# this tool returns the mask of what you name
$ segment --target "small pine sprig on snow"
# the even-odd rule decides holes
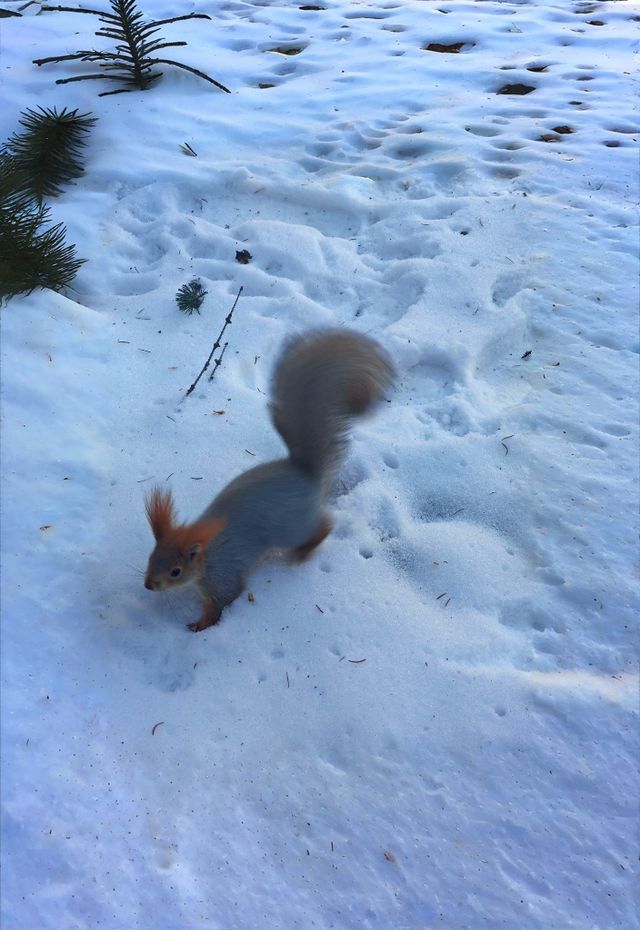
[[[202,71],[171,58],[157,57],[158,52],[164,55],[163,49],[187,45],[185,41],[166,41],[158,33],[159,27],[175,22],[194,19],[211,19],[210,15],[193,12],[155,21],[145,21],[134,0],[110,0],[110,11],[45,4],[41,10],[83,13],[98,16],[102,26],[95,31],[96,36],[111,39],[116,43],[111,50],[83,49],[71,54],[36,59],[32,62],[39,66],[51,63],[77,60],[97,65],[98,71],[56,80],[57,85],[86,80],[101,80],[114,81],[121,85],[112,90],[100,92],[99,96],[103,96],[138,90],[145,90],[161,77],[163,72],[153,69],[157,65],[166,65],[179,68],[197,76],[214,85],[226,93],[232,93],[227,87]]]
[[[176,294],[176,302],[178,307],[181,311],[191,315],[194,311],[200,313],[200,308],[207,293],[199,279],[194,277],[191,281],[179,288]]]
[[[28,109],[21,114],[20,125],[24,127],[24,132],[13,134],[3,146],[0,152],[5,170],[9,170],[19,181],[21,189],[28,191],[40,201],[46,196],[55,196],[60,193],[61,185],[82,175],[85,167],[80,155],[86,143],[88,133],[97,120],[88,114],[78,114],[77,109],[73,110],[39,107],[37,111]]]

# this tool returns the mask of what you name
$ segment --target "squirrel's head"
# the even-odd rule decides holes
[[[148,590],[161,591],[196,580],[202,571],[206,549],[209,544],[223,529],[226,522],[223,518],[183,525],[176,523],[175,511],[171,492],[154,488],[147,496],[145,502],[147,517],[157,544],[150,556],[144,583]]]

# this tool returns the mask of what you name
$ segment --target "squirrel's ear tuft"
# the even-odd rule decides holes
[[[175,511],[171,490],[164,491],[155,486],[147,495],[145,501],[146,514],[154,536],[157,541],[166,536],[175,528],[176,522]]]

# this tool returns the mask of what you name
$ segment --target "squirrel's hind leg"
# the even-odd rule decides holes
[[[330,533],[333,528],[333,521],[328,517],[324,517],[318,528],[312,537],[305,543],[293,549],[291,554],[294,561],[299,562],[305,561]]]
[[[203,611],[201,616],[196,622],[188,624],[188,629],[193,632],[200,632],[219,622],[221,614],[221,609],[216,602],[209,598],[203,599]]]

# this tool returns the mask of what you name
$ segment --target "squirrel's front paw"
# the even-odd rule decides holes
[[[218,622],[217,620],[210,620],[203,617],[197,621],[186,625],[188,629],[193,632],[199,632],[203,631]]]
[[[206,603],[204,607],[202,616],[200,617],[198,621],[188,624],[187,627],[191,632],[199,632],[204,630],[217,623],[220,619],[221,613],[221,609],[211,603]]]

